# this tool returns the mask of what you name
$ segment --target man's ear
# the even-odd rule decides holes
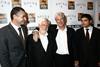
[[[94,21],[90,20],[90,24],[93,24],[93,22]]]
[[[16,16],[14,13],[13,18],[17,18],[17,14]]]

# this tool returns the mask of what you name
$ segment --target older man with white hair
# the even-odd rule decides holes
[[[32,34],[28,36],[27,46],[28,48],[27,47],[28,52],[27,50],[29,59],[28,62],[29,60],[29,67],[53,67],[53,46],[51,36],[49,33],[47,33],[50,22],[47,18],[42,18],[39,22],[38,24],[39,26],[38,25],[39,29],[36,33],[36,30],[34,33],[34,30]]]
[[[55,29],[51,32],[54,32],[52,33],[53,37],[54,40],[52,41],[56,44],[53,45],[56,45],[55,56],[55,60],[54,58],[55,62],[55,67],[73,67],[73,63],[74,65],[73,60],[75,53],[75,48],[74,48],[76,44],[75,43],[75,33],[74,29],[68,27],[67,24],[67,18],[63,12],[58,12],[57,14],[56,12],[55,18],[56,24],[57,22],[57,29]]]

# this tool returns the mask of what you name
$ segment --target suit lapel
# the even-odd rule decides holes
[[[66,46],[68,46],[68,50],[70,50],[70,45],[71,47],[70,43],[71,39],[71,33],[69,28],[67,26],[67,32],[66,30],[67,37],[67,41],[68,45]]]
[[[11,24],[7,25],[9,26],[9,31],[13,34],[11,35],[17,38],[15,39],[18,39],[21,44],[22,44],[21,40],[19,36],[16,31]],[[24,46],[22,45],[21,45],[22,47]]]
[[[48,44],[50,44],[49,41],[50,43],[49,36],[47,34],[48,43],[47,47],[47,51],[46,51],[47,53],[50,45]]]
[[[26,39],[27,39],[28,31],[27,27],[23,25],[21,26],[23,31],[24,37]]]
[[[53,33],[54,37],[53,35],[56,45],[56,49],[58,49],[56,39],[58,31],[58,29],[55,29]]]
[[[90,40],[94,39],[92,38],[95,37],[95,29],[94,26],[91,34],[91,39]]]
[[[49,47],[50,45],[49,46],[50,42],[49,44],[50,39],[49,41],[49,36],[47,36],[48,40],[47,50],[45,51],[44,46],[43,48],[40,38],[39,40],[40,46],[41,44],[41,49],[45,52],[48,52]]]
[[[85,37],[84,29],[82,27],[80,32],[82,39],[86,38]]]
[[[84,30],[85,29],[81,28],[81,33],[80,33],[83,39],[84,37],[85,39],[85,35]],[[94,36],[95,31],[94,26],[92,31],[90,41]]]
[[[41,48],[40,48],[43,54],[45,52],[44,47],[43,48],[42,43],[40,39],[39,40],[39,44]]]
[[[16,36],[20,41],[20,39],[16,31],[10,23],[9,26],[11,32],[12,32],[14,36]]]
[[[67,39],[68,47],[69,49],[69,45],[70,37],[70,31],[68,30],[69,28],[67,26],[67,30],[66,32],[67,38],[66,36]],[[56,41],[57,32],[58,34],[58,29],[56,29],[54,35],[55,33],[55,39]],[[57,42],[56,45],[57,47]]]
[[[56,29],[54,35],[55,33],[55,38],[56,38],[58,31],[58,29]]]

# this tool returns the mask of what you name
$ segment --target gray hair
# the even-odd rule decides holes
[[[44,21],[48,22],[49,26],[51,24],[50,20],[49,20],[46,18],[42,18],[40,19],[38,24],[39,24],[43,23],[41,22]]]
[[[57,16],[63,17],[62,18],[66,24],[67,20],[67,18],[63,12],[57,12],[55,15],[55,21]]]

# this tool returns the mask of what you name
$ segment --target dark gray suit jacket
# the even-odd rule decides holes
[[[11,24],[8,25],[0,29],[0,62],[2,66],[3,67],[25,67],[25,50],[19,37],[17,33],[14,28],[13,28]]]

